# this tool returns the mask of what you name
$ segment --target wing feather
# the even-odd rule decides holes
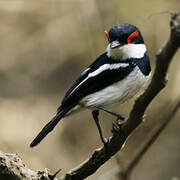
[[[94,63],[90,65],[88,69],[84,71],[71,87],[67,92],[64,97],[62,102],[61,107],[66,107],[75,102],[77,103],[84,97],[92,93],[99,91],[112,84],[118,81],[123,79],[134,69],[135,65],[126,62],[125,60],[124,62],[120,61],[110,61],[109,57],[105,54],[104,54],[98,58]]]

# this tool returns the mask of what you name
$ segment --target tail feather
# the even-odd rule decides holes
[[[51,132],[58,123],[64,116],[72,107],[68,107],[68,108],[61,110],[57,113],[49,123],[47,123],[41,131],[32,142],[30,145],[30,147],[33,147],[40,143],[47,135],[47,134]]]

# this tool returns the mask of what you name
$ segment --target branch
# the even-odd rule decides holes
[[[118,133],[114,134],[110,139],[107,145],[108,147],[108,154],[103,146],[94,152],[91,157],[75,168],[71,170],[60,179],[63,180],[80,180],[84,179],[92,174],[99,168],[115,154],[121,149],[127,138],[142,122],[144,113],[148,106],[155,97],[166,85],[167,81],[166,77],[168,69],[173,57],[178,49],[180,45],[180,11],[171,15],[170,25],[171,31],[169,39],[163,48],[159,50],[156,56],[156,66],[154,74],[151,82],[149,86],[145,92],[136,100],[132,110],[131,109],[130,115],[125,124],[122,125]]]
[[[179,109],[180,109],[180,99],[179,99],[172,111],[170,113],[161,124],[155,131],[152,135],[144,144],[137,153],[127,165],[123,166],[123,164],[120,159],[119,156],[116,156],[116,159],[118,166],[106,172],[97,179],[99,180],[109,180],[113,178],[111,177],[118,177],[119,180],[128,180],[130,177],[131,173],[143,156],[146,152],[156,140],[165,128],[174,117]]]
[[[120,179],[127,180],[128,180],[130,175],[132,171],[138,163],[145,153],[156,140],[165,128],[173,118],[176,114],[180,107],[180,101],[179,99],[176,105],[172,111],[166,118],[162,123],[152,135],[151,137],[144,145],[131,161],[128,165],[124,168],[121,167],[121,163],[118,158],[117,160],[119,165],[119,172],[118,172]]]

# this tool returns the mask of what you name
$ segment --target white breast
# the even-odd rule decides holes
[[[147,83],[146,83],[150,77],[150,74],[149,76],[145,76],[140,70],[138,67],[135,67],[133,71],[124,79],[105,88],[99,91],[89,95],[83,98],[80,102],[82,105],[87,107],[95,105],[98,106],[103,106],[110,105],[117,102],[123,103],[125,101],[131,98],[139,92],[139,90],[144,89],[145,89]]]

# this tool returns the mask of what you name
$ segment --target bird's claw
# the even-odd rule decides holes
[[[120,125],[116,122],[117,123],[113,123],[112,128],[112,133],[118,133],[120,129]]]
[[[109,139],[107,138],[103,138],[103,142],[104,146],[106,152],[108,152],[108,147]]]
[[[124,119],[126,118],[120,115],[117,116],[117,121],[120,121],[118,120],[123,121],[126,120]]]
[[[118,117],[115,123],[113,123],[113,125],[112,125],[112,133],[119,133],[119,131],[123,123],[124,124],[126,122],[124,117],[120,116],[120,118]],[[120,118],[122,118],[120,119]]]

